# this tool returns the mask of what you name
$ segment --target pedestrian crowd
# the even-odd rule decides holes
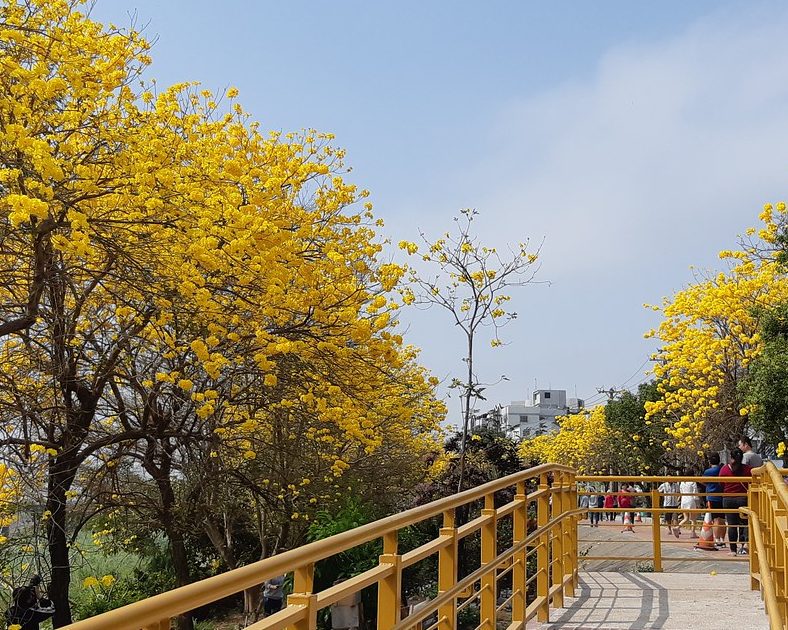
[[[669,535],[679,538],[687,530],[691,539],[703,538],[695,548],[701,550],[714,550],[729,547],[731,555],[748,555],[748,538],[747,519],[737,510],[747,504],[747,483],[725,478],[749,477],[753,469],[763,465],[763,459],[754,451],[749,437],[741,436],[737,447],[731,450],[727,463],[723,465],[719,453],[711,453],[707,455],[708,467],[700,473],[688,467],[682,471],[681,480],[665,480],[657,488],[662,501],[662,519]],[[618,492],[611,483],[606,486],[602,484],[588,484],[580,488],[579,507],[588,509],[587,516],[591,527],[599,527],[600,521],[615,522],[620,513],[623,526],[622,533],[633,532],[635,523],[641,520],[645,510],[650,507],[650,493],[645,493],[642,487],[628,483],[619,484]],[[701,483],[687,480],[686,477],[709,477],[708,481]]]

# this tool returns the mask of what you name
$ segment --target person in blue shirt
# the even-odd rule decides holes
[[[723,485],[719,480],[706,482],[706,507],[711,512],[712,520],[714,527],[714,534],[715,542],[718,547],[725,547],[726,525],[725,514],[720,511],[723,507]],[[708,455],[709,467],[703,472],[703,476],[708,477],[718,477],[721,469],[720,457],[718,453],[712,453]]]

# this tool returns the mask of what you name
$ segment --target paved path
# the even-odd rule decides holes
[[[528,630],[718,630],[730,628],[752,630],[769,630],[768,621],[758,592],[749,590],[749,579],[747,575],[721,574],[603,572],[580,572],[580,588],[575,591],[576,597],[565,600],[565,608],[550,610],[551,619],[548,623],[529,622]]]
[[[598,528],[590,528],[587,521],[581,521],[578,527],[579,548],[581,557],[581,568],[590,571],[643,571],[648,569],[652,561],[640,560],[591,560],[596,556],[629,556],[647,558],[653,555],[651,518],[646,518],[643,522],[634,524],[635,533],[621,533],[622,526],[621,522],[602,522]],[[698,540],[690,538],[689,531],[684,531],[678,539],[667,533],[667,529],[663,526],[661,531],[663,571],[669,573],[707,573],[711,572],[745,574],[749,572],[749,558],[745,556],[732,557],[727,549],[716,551],[696,551],[694,547]]]
[[[635,533],[621,533],[621,522],[604,524],[598,528],[590,528],[586,520],[579,524],[579,546],[581,554],[580,587],[575,592],[576,597],[566,599],[564,608],[551,610],[549,623],[528,622],[528,630],[717,630],[730,628],[752,630],[768,630],[768,621],[759,592],[750,590],[748,558],[731,557],[726,550],[705,552],[694,550],[695,540],[685,533],[678,539],[666,535],[666,528],[662,528],[663,573],[649,572],[651,562],[644,560],[590,560],[590,556],[630,556],[649,557],[653,554],[651,521],[647,518],[643,523],[635,524]]]

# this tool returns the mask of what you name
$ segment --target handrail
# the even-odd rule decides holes
[[[600,494],[600,491],[579,491],[576,483],[620,481],[646,483],[687,480],[706,482],[720,478],[661,476],[577,476],[570,467],[545,464],[380,520],[337,535],[67,626],[71,630],[164,630],[174,616],[259,585],[269,578],[293,572],[294,589],[284,609],[248,626],[246,630],[316,630],[317,612],[369,586],[378,585],[378,630],[407,630],[438,613],[428,630],[457,630],[457,611],[478,605],[480,623],[477,630],[494,630],[501,621],[500,614],[512,615],[508,628],[522,628],[532,618],[548,622],[551,607],[562,607],[564,596],[572,596],[578,584],[579,563],[577,525],[586,512],[611,509],[578,507],[578,498],[583,494]],[[727,477],[723,480],[748,482],[749,507],[719,510],[728,513],[736,511],[749,515],[751,587],[761,587],[772,630],[785,629],[787,599],[786,586],[773,575],[785,573],[788,554],[788,491],[781,473],[770,463],[753,471],[753,477]],[[315,563],[352,548],[382,538],[382,554],[376,566],[341,583],[314,592]],[[437,556],[437,595],[409,617],[401,619],[403,569]],[[623,494],[649,496],[653,505],[614,509],[618,512],[651,512],[654,557],[632,556],[630,561],[654,560],[654,570],[662,570],[659,514],[679,509],[661,507],[659,490]],[[434,538],[402,554],[397,546],[400,529],[442,515],[443,522]],[[462,578],[458,573],[460,541],[472,535],[479,546],[479,568]],[[504,578],[512,583],[506,613],[497,605],[498,581]],[[503,550],[498,545],[499,522],[511,521],[510,541]],[[455,523],[455,509],[472,504],[473,518],[462,524]],[[516,487],[514,498],[496,507],[496,492]],[[680,511],[703,513],[707,508],[694,508]],[[584,560],[628,558],[597,558],[585,556]],[[707,492],[694,492],[692,496],[705,496]]]
[[[748,517],[744,527],[749,527],[749,557],[751,586],[754,590],[760,588],[771,630],[785,630],[788,619],[788,589],[784,581],[788,560],[788,487],[783,476],[787,471],[780,472],[772,462],[767,462],[762,466],[752,470],[752,476],[723,478],[700,476],[687,477],[667,476],[646,476],[638,477],[615,475],[590,476],[586,475],[576,477],[577,483],[600,482],[637,482],[645,484],[653,484],[665,481],[694,481],[699,483],[718,482],[737,482],[746,483],[749,507],[714,509],[715,512],[729,513],[738,512]],[[652,496],[652,506],[629,509],[625,508],[598,508],[590,511],[645,511],[651,513],[654,544],[654,567],[657,571],[661,570],[662,557],[659,530],[659,516],[666,512],[687,512],[695,514],[707,512],[708,508],[660,507],[660,497],[665,496],[657,490],[626,494]],[[673,496],[706,496],[711,493],[698,491],[693,493],[669,493]],[[746,496],[742,493],[716,493],[717,496]],[[702,556],[693,558],[683,557],[672,560],[704,560],[708,558]],[[601,493],[579,490],[578,495]],[[586,556],[589,560],[610,558]]]
[[[546,560],[548,543],[560,556],[560,572],[568,568],[571,582],[577,582],[575,518],[572,511],[577,505],[573,470],[567,466],[544,464],[397,514],[213,577],[190,584],[67,626],[68,630],[137,630],[141,628],[158,627],[167,619],[254,587],[278,575],[295,572],[294,591],[285,610],[254,624],[255,628],[312,627],[317,609],[359,591],[363,586],[378,582],[380,592],[390,592],[397,606],[386,600],[390,622],[378,622],[379,630],[393,626],[399,617],[400,584],[404,556],[397,553],[397,532],[404,527],[443,514],[444,524],[441,534],[450,537],[448,546],[432,541],[423,546],[434,545],[430,551],[454,566],[455,578],[447,578],[453,588],[456,583],[456,547],[459,540],[481,529],[483,565],[487,567],[485,576],[496,570],[495,531],[497,519],[514,518],[515,529],[519,529],[518,549],[524,549],[522,541],[536,539],[526,533],[529,505],[537,507],[540,543],[545,549],[541,560]],[[313,594],[314,563],[349,549],[382,538],[384,544],[380,564],[374,569],[353,579],[346,587],[317,594]],[[474,503],[482,499],[486,505],[480,516],[460,527],[454,527],[454,511],[461,506]],[[494,510],[495,492],[517,486],[517,497],[507,505]],[[547,582],[537,579],[543,592],[558,580],[567,585],[562,575],[554,574]],[[536,480],[540,487],[529,495],[525,494],[526,481]],[[545,592],[545,607],[540,608],[540,618],[546,619],[549,594]],[[412,550],[408,555],[411,562],[418,560],[419,550]],[[556,481],[551,488],[548,483],[548,475],[554,476]],[[483,605],[489,608],[489,596],[483,596]],[[525,558],[522,558],[523,582],[525,571]],[[567,586],[567,594],[571,594],[572,586]],[[560,606],[561,596],[554,598]]]
[[[785,625],[780,611],[774,581],[771,572],[771,568],[768,563],[765,545],[763,539],[763,533],[756,512],[748,508],[740,508],[740,512],[749,516],[753,535],[750,540],[755,542],[757,550],[759,573],[762,578],[762,595],[769,620],[770,630],[785,630]]]
[[[700,538],[692,539],[684,538],[674,539],[672,535],[664,538],[660,529],[664,514],[675,514],[678,522],[678,515],[691,514],[690,526],[703,531],[703,524],[699,522],[699,516],[708,512],[705,497],[711,494],[721,498],[747,496],[746,492],[734,493],[699,491],[693,492],[675,492],[663,493],[656,487],[659,483],[690,481],[705,484],[712,482],[737,482],[749,485],[753,480],[752,476],[723,477],[660,475],[637,476],[631,475],[577,475],[576,480],[579,485],[578,496],[610,494],[610,491],[585,489],[581,485],[590,483],[603,484],[640,484],[643,489],[638,492],[612,492],[616,496],[645,497],[647,505],[634,506],[630,508],[614,507],[585,508],[588,512],[602,514],[631,512],[650,514],[652,523],[632,524],[637,527],[651,528],[651,555],[630,554],[612,555],[584,555],[584,562],[611,561],[651,562],[654,571],[662,572],[664,562],[692,562],[708,560],[705,554],[692,553],[688,555],[664,554],[664,548],[691,545],[710,550],[716,547],[714,541],[707,540],[701,544]],[[682,508],[680,498],[688,496],[703,498],[699,502],[703,507]],[[741,563],[747,561],[746,557],[715,557],[715,561]],[[662,499],[668,496],[676,497],[677,506],[662,506]],[[725,514],[738,512],[738,508],[721,508],[715,508],[714,512]],[[587,539],[579,538],[578,543],[592,542]],[[671,523],[671,530],[675,530],[679,523]],[[597,526],[605,527],[604,519]],[[625,542],[640,542],[636,538]]]
[[[748,500],[749,506],[740,510],[748,515],[751,529],[750,565],[751,585],[753,589],[760,587],[761,593],[769,617],[771,630],[785,629],[788,622],[788,589],[785,583],[785,574],[788,562],[788,488],[783,476],[787,472],[778,470],[772,461],[753,470],[753,476],[756,481],[751,485]]]
[[[485,567],[481,567],[460,581],[452,589],[441,594],[429,602],[430,606],[425,607],[404,619],[389,630],[405,630],[421,622],[433,614],[436,608],[450,601],[470,585],[478,581],[485,571]],[[500,565],[528,546],[535,540],[544,535],[566,518],[580,514],[584,510],[577,509],[561,514],[558,519],[553,519],[543,526],[535,530],[524,540],[500,554],[493,560],[492,564]]]
[[[577,475],[575,480],[579,483],[588,482],[633,482],[633,481],[650,483],[668,481],[693,481],[701,483],[708,482],[709,479],[719,479],[718,477],[698,476],[652,475]],[[723,477],[723,480],[737,482],[751,482],[752,478],[749,476],[732,477]]]

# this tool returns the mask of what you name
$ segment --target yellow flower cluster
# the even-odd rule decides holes
[[[599,474],[608,472],[610,443],[614,435],[606,423],[604,406],[596,406],[590,410],[575,414],[558,419],[559,429],[550,433],[522,441],[519,450],[520,456],[528,462],[557,463],[573,467],[581,474]]]
[[[772,307],[788,299],[788,281],[774,259],[774,252],[763,251],[774,243],[778,221],[785,221],[785,204],[779,204],[776,210],[769,204],[760,216],[766,226],[757,232],[765,245],[741,251],[724,251],[719,255],[730,263],[726,271],[703,277],[669,299],[664,297],[661,307],[646,306],[662,312],[664,320],[656,331],[652,330],[645,336],[660,338],[661,346],[655,357],[654,374],[660,381],[661,400],[646,404],[647,417],[662,417],[669,421],[665,429],[674,448],[696,450],[707,448],[706,436],[710,427],[738,421],[739,416],[747,413],[739,399],[737,384],[746,371],[749,363],[760,352],[756,315],[758,307]]]
[[[30,344],[4,337],[0,343],[0,371],[14,389],[2,389],[2,403],[25,418],[30,408],[65,409],[59,374],[53,374],[52,356],[69,357],[68,369],[86,382],[108,381],[123,392],[122,408],[108,384],[98,405],[105,414],[74,433],[107,444],[128,427],[149,427],[146,410],[157,409],[157,421],[179,423],[215,441],[208,450],[210,466],[244,466],[256,470],[274,458],[287,457],[295,478],[337,479],[353,465],[377,454],[416,461],[433,447],[446,407],[434,397],[437,383],[418,363],[418,351],[405,345],[396,324],[396,291],[406,269],[381,260],[382,245],[365,191],[345,179],[344,151],[332,145],[333,136],[307,129],[299,133],[263,133],[236,101],[237,88],[226,90],[232,109],[222,114],[214,95],[189,82],[163,89],[143,79],[150,46],[138,33],[105,29],[75,9],[79,2],[31,0],[0,5],[0,219],[5,226],[0,262],[6,273],[0,283],[0,296],[10,311],[26,312],[30,295],[58,301],[26,323]],[[39,435],[29,439],[30,467],[48,458],[75,456],[82,445],[57,443]],[[106,446],[89,459],[92,475],[120,467],[121,455]],[[286,499],[300,498],[279,479]],[[4,428],[6,435],[28,434],[20,428]]]

